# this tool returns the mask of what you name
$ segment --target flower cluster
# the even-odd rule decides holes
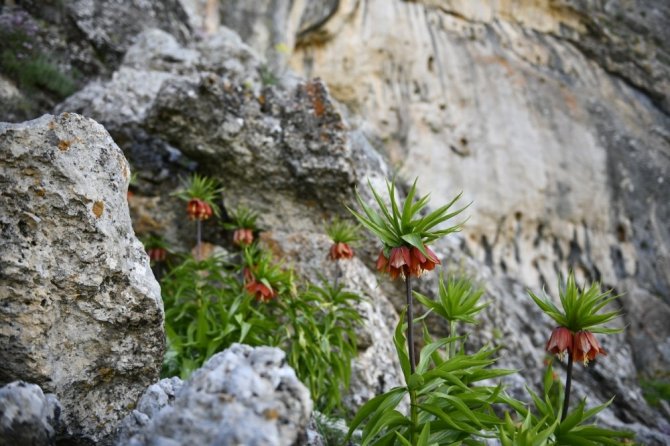
[[[570,330],[565,327],[558,327],[553,330],[545,349],[547,352],[557,355],[561,361],[566,351],[571,355],[573,360],[583,362],[585,366],[590,361],[595,359],[599,354],[604,356],[608,354],[601,346],[593,334],[589,331],[582,330],[573,334]]]
[[[388,273],[393,281],[399,276],[407,277],[410,276],[419,277],[425,271],[432,271],[437,264],[442,264],[435,254],[429,247],[424,245],[424,249],[427,255],[424,255],[418,248],[405,246],[395,247],[390,250],[390,255],[388,258],[382,249],[377,260],[376,269],[383,273]]]
[[[160,237],[152,234],[142,240],[146,252],[152,262],[162,262],[166,260],[168,255],[168,244]]]
[[[233,238],[233,243],[238,246],[244,246],[249,245],[253,242],[254,238],[253,231],[252,229],[244,228],[239,228],[234,231]]]
[[[209,219],[213,215],[219,215],[219,210],[215,202],[216,198],[220,195],[221,191],[217,186],[217,181],[195,174],[184,183],[183,188],[174,195],[187,202],[186,210],[189,220],[201,221]]]
[[[328,256],[330,260],[349,259],[354,258],[354,252],[352,248],[347,243],[343,242],[338,242],[333,244],[330,248]]]
[[[155,248],[151,248],[147,249],[147,253],[151,261],[160,262],[165,261],[167,257],[167,251],[165,248],[159,247],[153,247]]]
[[[209,219],[213,213],[212,207],[206,202],[197,198],[193,198],[188,201],[186,210],[190,220],[200,220],[200,221]]]

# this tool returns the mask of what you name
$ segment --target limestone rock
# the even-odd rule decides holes
[[[670,192],[668,155],[668,117],[620,78],[608,74],[612,63],[635,70],[636,65],[624,62],[633,56],[588,34],[590,20],[599,22],[597,33],[610,34],[606,22],[617,28],[616,12],[625,9],[620,2],[609,2],[607,9],[594,2],[553,2],[549,5],[477,2],[392,1],[393,5],[375,0],[363,6],[344,7],[318,29],[329,29],[344,20],[344,25],[324,43],[298,45],[290,63],[300,73],[324,78],[333,96],[366,119],[365,132],[372,140],[389,141],[384,146],[392,161],[402,164],[402,174],[409,179],[419,174],[419,185],[443,201],[463,189],[466,200],[474,200],[472,216],[466,228],[466,248],[501,275],[510,275],[533,287],[554,286],[558,272],[570,265],[586,278],[602,280],[615,288],[623,278],[634,277],[638,283],[670,303],[669,249],[667,228],[668,210],[664,199]],[[630,39],[613,36],[623,47],[641,39],[640,50],[651,58],[668,50],[652,36],[665,34],[670,14],[667,6],[656,5],[648,11],[641,2],[622,14],[648,29],[641,37],[629,26]],[[660,69],[641,80],[649,91],[669,91],[655,80],[670,68],[656,57],[652,65]],[[597,52],[610,61],[613,51],[622,57],[603,68],[587,57]],[[585,54],[570,42],[603,45]]]
[[[126,197],[130,171],[122,153],[102,126],[79,115],[65,113],[58,116],[46,115],[36,120],[20,124],[0,124],[0,231],[0,303],[0,383],[22,380],[34,383],[57,396],[63,406],[64,434],[76,440],[103,441],[136,401],[143,390],[158,377],[164,349],[163,310],[159,287],[152,274],[146,253],[132,230]]]
[[[36,16],[48,21],[76,27],[80,34],[79,38],[90,42],[108,65],[115,67],[127,49],[133,42],[136,36],[148,28],[160,28],[185,42],[191,35],[187,15],[178,0],[132,0],[121,3],[112,1],[74,0],[63,1],[61,7],[45,7],[44,2],[27,0],[20,5]]]
[[[116,442],[120,445],[127,445],[132,437],[139,434],[156,416],[162,409],[173,404],[177,393],[183,387],[183,381],[177,377],[163,379],[152,385],[147,388],[140,398],[136,407],[132,412],[123,419],[118,428]]]
[[[253,348],[245,345],[235,344],[228,349],[213,356],[177,390],[174,400],[153,414],[145,412],[148,420],[144,428],[119,444],[136,446],[162,444],[204,444],[291,445],[304,443],[306,430],[312,410],[312,404],[308,390],[297,378],[293,369],[286,365],[284,354],[280,349],[265,347]],[[164,401],[165,384],[164,380],[157,386],[152,386],[140,401],[157,400],[149,394],[159,394],[158,401]],[[155,411],[161,404],[152,403],[138,408],[138,413],[150,407]]]
[[[0,446],[30,446],[53,445],[55,440],[56,430],[60,421],[61,405],[53,394],[44,394],[39,386],[21,381],[16,381],[0,388]]]

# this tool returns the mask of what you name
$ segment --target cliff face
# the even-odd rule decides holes
[[[272,21],[274,32],[251,41],[279,67],[284,56],[282,42],[291,49],[289,67],[308,77],[322,77],[333,95],[359,117],[358,125],[408,180],[419,175],[419,186],[443,201],[461,189],[473,203],[462,246],[499,275],[512,277],[533,288],[555,288],[558,276],[572,267],[583,279],[598,280],[626,295],[620,301],[634,322],[652,309],[668,316],[670,299],[670,205],[670,145],[668,37],[670,4],[650,1],[509,1],[489,2],[425,0],[421,1],[346,0],[327,2],[294,2],[283,22]],[[651,315],[631,333],[632,338],[652,337],[660,347],[650,354],[647,341],[637,349],[638,355],[656,357],[653,371],[662,372],[670,360],[668,329]],[[257,22],[267,22],[269,16],[256,12]],[[237,28],[244,35],[250,28]]]

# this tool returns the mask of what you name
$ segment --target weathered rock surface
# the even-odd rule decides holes
[[[60,422],[61,406],[54,394],[44,394],[41,388],[34,384],[29,384],[22,381],[16,381],[0,388],[0,446],[38,446],[54,444],[57,426]]]
[[[385,2],[374,0],[365,4],[345,1],[336,14],[314,31],[329,34],[317,45],[305,40],[295,51],[290,64],[300,72],[324,78],[334,96],[365,118],[364,130],[373,140],[383,142],[392,160],[401,165],[405,177],[420,176],[420,186],[429,187],[442,200],[461,190],[475,203],[466,231],[465,247],[501,275],[509,275],[535,287],[556,284],[556,275],[570,265],[586,278],[599,279],[618,288],[622,279],[633,277],[640,286],[670,303],[669,242],[667,197],[670,191],[668,154],[670,150],[668,117],[631,83],[667,100],[667,87],[658,78],[669,79],[665,40],[670,19],[668,7],[638,2],[628,8],[621,2],[549,2],[498,3],[449,1]],[[638,44],[634,53],[621,48]],[[593,50],[584,54],[580,48],[587,46]],[[598,52],[597,62],[588,58]]]
[[[79,45],[84,44],[91,45],[107,69],[116,67],[126,51],[139,33],[148,28],[160,28],[185,42],[192,34],[187,14],[179,0],[131,0],[122,2],[87,0],[66,0],[57,5],[33,0],[24,0],[19,2],[21,7],[36,17],[57,28],[67,40]]]
[[[326,1],[315,6],[308,2],[294,2],[287,21],[273,25],[284,29],[284,40],[294,49],[289,65],[304,76],[321,76],[333,96],[362,118],[353,121],[376,146],[383,149],[407,180],[419,175],[419,186],[443,202],[462,189],[466,200],[474,200],[462,247],[493,270],[499,277],[511,277],[530,287],[555,290],[558,277],[572,267],[582,279],[599,280],[623,295],[645,293],[655,297],[655,305],[641,307],[625,297],[621,300],[630,327],[637,325],[635,317],[660,307],[663,314],[670,309],[670,209],[667,198],[670,194],[670,142],[668,38],[670,8],[666,3],[609,1],[507,2],[371,0],[366,2],[342,1],[335,8]],[[669,366],[665,346],[670,340],[670,325],[655,334],[659,343],[644,343],[636,334],[628,337],[637,364],[642,356],[652,362],[641,371],[647,376],[662,376]],[[264,41],[252,40],[258,51],[267,51]],[[230,2],[227,7],[241,9],[241,2]],[[251,25],[235,26],[245,32]],[[267,13],[256,20],[269,20]]]
[[[120,445],[127,445],[133,436],[140,434],[143,429],[147,429],[149,424],[158,414],[162,409],[173,404],[177,393],[183,387],[183,381],[177,377],[163,379],[152,385],[147,388],[140,398],[135,409],[121,421],[117,430],[117,434],[116,443]]]
[[[293,369],[286,365],[284,353],[280,349],[265,347],[253,348],[245,345],[235,344],[228,349],[213,356],[197,371],[175,391],[175,382],[162,382],[150,387],[131,416],[137,418],[144,414],[148,420],[137,432],[120,432],[122,441],[118,444],[133,446],[163,444],[167,445],[206,444],[283,445],[287,446],[302,444],[306,441],[306,430],[312,410],[312,404],[308,390],[297,378]],[[172,402],[171,392],[175,394]]]
[[[65,113],[58,116],[46,115],[36,120],[20,124],[0,124],[0,288],[0,383],[22,380],[37,384],[46,391],[54,393],[63,405],[64,434],[76,441],[104,441],[147,386],[157,379],[164,349],[163,310],[159,287],[152,274],[143,247],[134,234],[129,217],[126,196],[130,172],[122,153],[102,126],[79,115]]]

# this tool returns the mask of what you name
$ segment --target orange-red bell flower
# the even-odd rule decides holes
[[[330,260],[347,259],[353,258],[354,254],[353,249],[346,243],[342,242],[338,242],[333,244],[330,248],[329,252],[329,256],[328,256]]]
[[[429,256],[425,256],[418,248],[414,247],[400,246],[391,249],[390,258],[386,258],[382,249],[379,255],[376,266],[377,270],[381,272],[387,273],[394,279],[401,275],[418,277],[425,271],[430,271],[434,269],[436,265],[441,264],[441,262],[430,248],[424,246],[426,252]]]
[[[249,245],[253,242],[254,238],[252,229],[244,228],[239,228],[234,231],[233,238],[233,243],[238,246],[244,246]]]
[[[187,204],[187,213],[190,220],[206,220],[212,216],[213,211],[210,205],[204,201],[196,198],[192,198]]]
[[[151,261],[162,262],[160,261],[165,261],[167,256],[167,253],[166,249],[159,247],[154,247],[156,248],[151,248],[147,250],[147,253]]]
[[[271,300],[277,296],[276,291],[262,283],[261,283],[254,280],[245,285],[245,289],[251,294],[258,300],[262,302],[267,302]]]
[[[573,350],[573,334],[567,327],[556,327],[552,332],[549,340],[547,343],[545,348],[547,352],[557,355],[561,361],[566,351],[570,354]]]
[[[607,354],[590,331],[579,331],[574,336],[574,342],[573,359],[577,361],[583,361],[584,365],[588,365],[588,361],[594,360],[598,354],[605,356]]]

